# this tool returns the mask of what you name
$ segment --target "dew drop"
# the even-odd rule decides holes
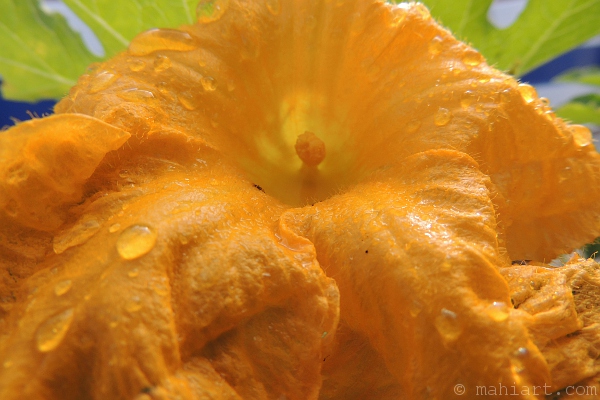
[[[154,61],[154,68],[155,72],[159,73],[164,71],[168,69],[172,66],[172,62],[171,61],[167,56],[163,55],[157,55]]]
[[[189,33],[173,29],[151,29],[136,36],[130,44],[128,49],[130,54],[136,56],[142,56],[150,54],[154,52],[163,50],[178,51],[188,51],[194,49],[196,46],[193,38]]]
[[[188,110],[193,111],[196,107],[193,96],[191,94],[187,93],[182,93],[178,95],[178,99],[182,106]]]
[[[456,340],[462,333],[463,329],[458,320],[456,313],[453,312],[447,309],[443,308],[440,314],[435,319],[434,324],[438,332],[445,341],[450,342]]]
[[[56,235],[53,240],[53,249],[56,254],[60,254],[70,248],[84,243],[98,231],[100,227],[99,223],[94,219],[88,219],[80,222],[71,228]]]
[[[152,286],[153,291],[160,296],[163,297],[167,296],[169,293],[169,289],[165,283],[163,282],[159,282],[157,283],[153,283]]]
[[[395,11],[392,15],[388,23],[389,27],[394,28],[396,28],[402,25],[406,18],[406,13],[405,11],[395,10]]]
[[[509,315],[509,310],[505,302],[494,302],[489,306],[487,307],[486,312],[494,321],[499,322],[505,321]]]
[[[511,99],[511,91],[510,89],[506,89],[500,92],[500,102],[504,104],[510,103]]]
[[[442,52],[443,46],[443,39],[439,36],[435,36],[431,41],[429,44],[428,48],[428,52],[433,56],[435,56]]]
[[[121,257],[127,260],[130,260],[138,258],[149,252],[154,246],[157,239],[157,234],[155,230],[145,225],[132,225],[124,230],[119,237],[116,244],[117,250]]]
[[[136,72],[142,71],[145,68],[146,64],[144,61],[136,59],[132,59],[128,60],[128,66],[131,71]]]
[[[413,5],[413,7],[421,18],[421,19],[426,20],[430,19],[431,15],[427,7],[421,3],[417,3]]]
[[[139,103],[140,102],[149,102],[155,99],[155,95],[150,91],[133,88],[131,89],[128,89],[117,93],[117,96],[127,101]]]
[[[156,84],[156,88],[157,88],[159,93],[171,101],[174,101],[175,99],[174,95],[172,93],[168,88],[168,84],[165,82],[160,82]]]
[[[474,93],[472,91],[468,90],[469,91],[465,91],[461,98],[460,102],[461,106],[463,109],[467,109],[476,101],[476,97]]]
[[[94,77],[90,83],[89,92],[93,94],[101,91],[107,88],[114,82],[118,79],[117,75],[104,71]]]
[[[266,0],[266,6],[268,10],[272,15],[276,16],[280,14],[281,12],[282,7],[281,0]]]
[[[139,270],[136,268],[132,269],[132,270],[128,272],[128,276],[131,278],[137,277],[139,274]]]
[[[413,133],[417,131],[420,127],[421,125],[421,121],[416,119],[413,119],[406,124],[406,132],[409,133]]]
[[[444,108],[439,108],[435,115],[434,116],[434,124],[438,126],[443,126],[449,123],[452,118],[452,114],[448,109]]]
[[[480,53],[477,52],[473,50],[467,50],[463,56],[462,59],[463,63],[468,66],[472,67],[477,66],[482,63],[483,59]]]
[[[418,316],[421,313],[422,309],[422,305],[416,301],[412,301],[409,306],[409,314],[414,318]]]
[[[200,0],[196,8],[196,14],[198,22],[204,24],[216,21],[220,19],[226,11],[229,5],[229,0]]]
[[[132,313],[141,310],[142,306],[142,304],[139,298],[140,297],[135,296],[131,301],[126,304],[125,308],[127,311]]]
[[[198,61],[198,65],[201,67],[206,67],[207,63],[205,59],[201,59],[199,60]]]
[[[74,310],[71,308],[53,316],[44,322],[38,327],[35,338],[38,350],[42,352],[48,352],[55,349],[61,342],[64,338],[72,322],[74,314]]]
[[[574,141],[577,146],[584,147],[590,145],[592,142],[592,135],[590,131],[587,127],[580,125],[571,125],[570,130],[573,136]]]
[[[518,84],[517,88],[522,96],[526,103],[530,103],[535,99],[537,98],[537,93],[535,89],[530,85],[526,84]]]
[[[200,80],[200,82],[205,91],[210,92],[216,90],[216,81],[214,78],[210,77],[205,77],[203,76]]]
[[[109,230],[110,233],[113,233],[117,231],[121,228],[121,225],[119,223],[115,223],[110,226],[108,230]]]
[[[71,289],[72,285],[72,281],[70,280],[63,280],[55,285],[54,290],[56,296],[61,296],[68,292]]]

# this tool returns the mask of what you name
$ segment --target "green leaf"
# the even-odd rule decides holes
[[[571,70],[560,76],[555,80],[563,82],[572,82],[600,86],[600,67],[588,67],[586,68],[579,68]]]
[[[451,1],[443,0],[422,0],[430,8],[432,15],[437,18],[459,38],[472,43],[487,59],[489,63],[494,64],[500,69],[505,70],[516,75],[522,75],[545,62],[579,45],[600,33],[598,18],[600,14],[600,0],[529,0],[526,7],[513,25],[505,29],[497,29],[487,19],[487,12],[493,0],[477,0]]]
[[[596,94],[590,94],[584,96],[578,97],[566,104],[556,110],[557,115],[566,120],[576,123],[590,123],[600,125],[600,95]]]
[[[55,14],[49,15],[42,11],[36,0],[2,0],[0,7],[0,73],[5,81],[2,87],[4,97],[19,100],[33,100],[43,98],[53,98],[65,95],[70,87],[74,85],[76,78],[84,72],[87,65],[95,60],[94,56],[87,50],[80,37],[73,33],[62,16]]]
[[[88,50],[78,34],[72,31],[63,17],[58,14],[48,14],[42,9],[38,0],[0,0],[0,74],[3,78],[2,93],[6,99],[32,101],[44,98],[62,98],[85,71],[88,65],[101,60]],[[65,0],[66,4],[93,30],[103,46],[106,54],[104,58],[108,58],[125,49],[132,38],[140,32],[155,27],[175,27],[185,23],[193,23],[197,0]]]

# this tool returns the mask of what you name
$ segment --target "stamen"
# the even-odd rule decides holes
[[[296,152],[299,157],[307,166],[314,167],[318,166],[324,159],[326,155],[325,143],[312,132],[306,131],[304,133],[298,136],[295,146]]]

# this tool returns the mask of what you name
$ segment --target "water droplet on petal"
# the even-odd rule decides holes
[[[197,19],[199,23],[208,23],[213,22],[221,18],[228,8],[229,6],[229,0],[200,0],[196,8],[196,13]]]
[[[536,90],[530,85],[526,84],[518,84],[517,88],[522,96],[526,103],[531,103],[534,99],[538,98]]]
[[[128,62],[129,69],[134,72],[138,72],[144,69],[146,65],[146,63],[144,61],[136,59],[129,59]]]
[[[580,125],[571,125],[570,130],[573,136],[574,141],[577,146],[584,147],[590,145],[592,142],[592,135],[590,131],[587,127]]]
[[[406,12],[403,10],[394,10],[394,11],[390,18],[388,23],[389,27],[394,28],[396,28],[402,25],[406,18]]]
[[[139,274],[139,270],[136,268],[132,269],[132,270],[128,272],[128,276],[132,278],[135,277],[137,277]]]
[[[469,108],[476,100],[476,96],[475,95],[472,91],[468,90],[462,95],[460,102],[462,108],[465,109]]]
[[[434,116],[434,121],[435,125],[439,126],[443,126],[449,123],[449,122],[452,118],[452,114],[448,109],[444,108],[439,108],[435,115]]]
[[[196,106],[194,99],[194,98],[191,94],[187,93],[181,93],[178,95],[178,99],[182,106],[188,110],[192,111],[195,110]]]
[[[281,0],[266,0],[266,6],[268,10],[272,15],[276,16],[280,14],[281,12],[282,7]]]
[[[483,62],[483,58],[481,54],[473,50],[467,50],[464,54],[462,58],[463,63],[468,66],[472,67],[477,66]]]
[[[126,304],[125,309],[129,312],[136,312],[142,309],[142,304],[139,298],[140,297],[135,296],[131,301]]]
[[[151,91],[136,89],[138,88],[128,89],[117,93],[117,96],[127,101],[139,103],[140,102],[149,102],[155,99],[154,95]]]
[[[453,312],[447,309],[443,308],[440,314],[435,319],[434,324],[439,333],[444,340],[444,341],[449,342],[456,340],[462,333],[463,329],[458,320],[456,313]]]
[[[500,102],[504,104],[510,103],[511,99],[511,91],[510,89],[506,89],[500,92]]]
[[[157,234],[155,230],[145,225],[134,225],[125,229],[120,235],[116,244],[117,250],[121,257],[127,260],[130,260],[138,258],[149,252],[154,246],[157,239]]]
[[[170,68],[172,64],[171,60],[166,56],[164,55],[157,55],[154,61],[154,68],[155,72],[159,73],[164,71]]]
[[[97,75],[91,80],[89,88],[89,93],[97,93],[107,88],[114,82],[118,79],[117,75],[104,71]]]
[[[413,7],[418,14],[423,20],[427,20],[431,18],[431,15],[428,8],[424,5],[420,3],[417,3],[413,5]]]
[[[409,133],[413,133],[417,131],[420,127],[421,125],[421,121],[416,119],[413,119],[406,124],[406,132]]]
[[[89,219],[81,221],[71,228],[61,232],[53,238],[53,249],[56,254],[60,254],[70,248],[84,243],[98,231],[100,227],[99,223],[94,219]]]
[[[44,322],[38,327],[35,337],[37,347],[40,352],[48,352],[55,349],[61,342],[64,338],[72,322],[74,314],[74,310],[71,308],[53,316]]]
[[[214,78],[210,77],[201,77],[200,82],[205,91],[210,92],[216,90],[216,81]]]
[[[108,230],[109,230],[110,233],[113,233],[117,231],[121,228],[121,225],[119,223],[115,223],[110,226]]]
[[[130,44],[128,50],[131,55],[138,56],[143,56],[154,52],[163,50],[178,51],[188,51],[195,48],[196,44],[192,36],[186,32],[173,29],[151,29],[136,36]]]
[[[435,36],[431,41],[429,44],[428,48],[428,52],[433,56],[437,55],[442,51],[443,47],[443,39],[439,36]]]
[[[72,281],[70,280],[63,280],[55,285],[54,290],[54,291],[57,296],[61,296],[66,293],[71,289],[72,285]]]
[[[505,302],[494,302],[489,306],[487,307],[486,312],[493,320],[497,322],[501,322],[507,319],[509,315],[509,310]]]

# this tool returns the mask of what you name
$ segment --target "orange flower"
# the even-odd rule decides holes
[[[543,357],[534,313],[513,308],[505,271],[512,259],[547,260],[598,235],[600,159],[585,128],[565,125],[530,88],[486,65],[481,55],[438,26],[421,4],[392,5],[370,0],[340,1],[218,0],[198,5],[198,24],[177,30],[158,29],[139,34],[124,53],[91,69],[56,107],[57,115],[21,124],[0,135],[0,208],[3,316],[0,343],[0,397],[4,399],[155,398],[340,398],[452,398],[462,386],[468,399],[476,397],[475,388],[509,382],[520,389],[517,398],[535,398],[559,371]],[[583,380],[596,372],[590,369],[576,376]]]

